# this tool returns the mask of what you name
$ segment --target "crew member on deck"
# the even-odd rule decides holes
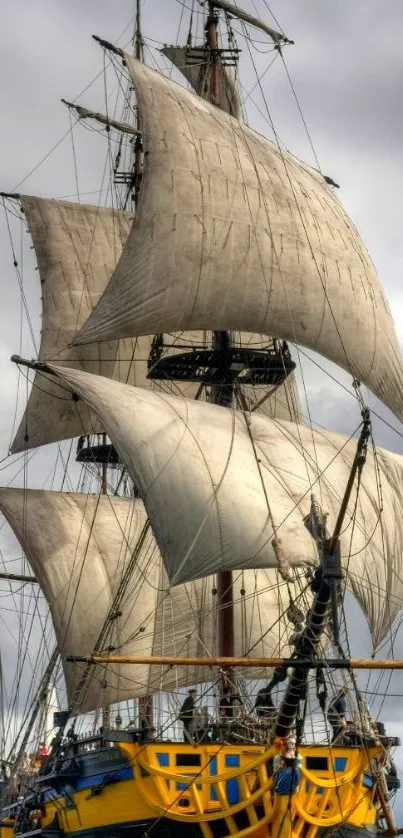
[[[243,702],[235,687],[234,686],[231,690],[232,717],[236,719],[237,718],[239,719],[243,714],[243,706],[244,708]]]
[[[179,714],[179,720],[183,723],[184,729],[184,741],[187,742],[192,741],[193,737],[190,731],[190,727],[194,718],[194,712],[197,693],[197,689],[190,689],[188,695],[181,706]]]
[[[42,764],[44,763],[49,754],[49,750],[46,744],[42,742],[39,743],[38,754],[38,758]]]
[[[258,691],[255,702],[254,709],[257,715],[260,719],[268,721],[272,718],[276,711],[276,709],[272,699],[270,691],[268,691],[267,687],[264,687]]]
[[[343,687],[332,700],[328,708],[327,715],[327,719],[333,729],[332,743],[339,735],[347,726],[346,718],[347,706],[346,695],[347,695],[346,691]]]
[[[230,717],[231,719],[233,714],[232,707],[232,701],[229,687],[224,685],[223,690],[223,694],[220,700],[219,705],[219,715],[220,721],[226,722]]]

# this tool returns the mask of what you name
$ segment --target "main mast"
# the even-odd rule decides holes
[[[217,574],[216,588],[218,656],[230,657],[234,656],[234,613],[233,580],[232,571],[222,571]],[[218,37],[218,16],[213,2],[209,2],[209,8],[206,26],[206,44],[209,51],[210,66],[209,79],[209,99],[213,105],[219,106],[220,92]],[[232,403],[234,386],[232,382],[226,383],[222,373],[219,382],[211,387],[211,402],[226,407],[230,407]],[[226,331],[213,331],[212,347],[219,353],[219,356],[223,361],[230,347],[230,333]],[[234,676],[232,670],[226,668],[227,679],[231,682]],[[220,371],[224,373],[223,366]]]
[[[163,354],[165,348],[164,335],[156,335],[150,355],[148,377],[156,380],[193,381],[207,388],[208,398],[212,403],[228,408],[234,406],[234,396],[243,409],[248,406],[242,391],[242,384],[253,385],[264,385],[273,390],[286,379],[295,367],[286,345],[268,338],[266,348],[257,350],[235,345],[229,331],[213,331],[211,348],[199,347],[182,347],[194,351],[168,356]],[[205,43],[203,47],[192,47],[189,33],[185,59],[187,65],[200,66],[199,80],[195,88],[197,93],[212,104],[234,114],[234,103],[229,101],[228,93],[229,81],[226,72],[237,66],[239,53],[229,38],[229,49],[220,48],[218,34],[218,4],[210,0],[205,27]],[[234,657],[234,605],[232,572],[223,570],[216,575],[217,652],[220,657]],[[233,671],[231,667],[224,667],[227,682],[233,681]]]
[[[133,181],[131,190],[132,209],[135,210],[141,183],[143,162],[143,146],[139,113],[137,108],[136,115],[136,127],[137,133],[134,142]],[[153,726],[153,698],[151,694],[147,694],[138,699],[138,726],[146,731],[150,730]],[[136,0],[136,15],[134,39],[133,38],[134,53],[137,60],[143,61],[143,40],[141,30],[141,0]]]

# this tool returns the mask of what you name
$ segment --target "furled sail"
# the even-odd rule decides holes
[[[284,553],[291,567],[315,564],[317,548],[303,522],[310,510],[310,496],[313,491],[328,516],[328,529],[332,532],[354,458],[357,443],[341,435],[229,410],[207,403],[185,400],[128,387],[77,371],[54,368],[58,376],[99,415],[141,493],[171,582],[175,584],[224,570],[278,566],[272,540],[274,535],[281,540]],[[341,537],[341,550],[349,584],[366,614],[375,644],[387,633],[403,602],[403,458],[380,449],[375,455],[368,453],[356,509],[354,497],[350,502],[346,524]],[[383,509],[380,513],[379,483],[382,487]]]
[[[150,531],[139,549],[134,568],[120,602],[121,617],[113,618],[113,604],[146,522],[146,515],[142,501],[111,497],[8,488],[1,488],[0,507],[24,549],[49,603],[59,649],[62,655],[69,702],[74,704],[77,687],[83,675],[83,666],[66,662],[66,656],[91,654],[109,616],[109,631],[104,640],[104,649],[113,645],[118,653],[130,655],[206,655],[215,653],[215,610],[212,580],[203,580],[169,589],[157,547]],[[287,645],[287,622],[280,616],[288,606],[287,591],[277,585],[277,573],[261,570],[256,573],[250,570],[234,581],[236,654],[274,655]],[[94,667],[81,697],[80,712],[86,712],[119,700],[151,693],[160,689],[173,690],[182,685],[212,679],[215,675],[203,668],[168,668],[121,665],[107,668]],[[250,674],[259,677],[254,669]]]
[[[165,46],[161,51],[180,71],[199,96],[207,98],[204,94],[208,90],[211,71],[211,64],[206,58],[197,60],[197,53],[193,52],[191,47]],[[240,120],[242,112],[240,94],[235,72],[232,67],[219,65],[220,82],[219,87],[219,108]],[[202,52],[198,50],[199,57]]]
[[[322,175],[244,125],[128,55],[126,59],[138,96],[147,155],[136,219],[117,267],[101,300],[74,342],[78,344],[161,332],[194,329],[221,329],[259,332],[299,343],[324,355],[367,384],[399,417],[403,416],[403,372],[399,347],[388,305],[368,255],[356,231]]]
[[[75,333],[88,317],[106,286],[126,240],[133,220],[132,213],[29,196],[20,196],[21,206],[26,216],[37,257],[42,289],[42,328],[39,360],[54,360],[133,385],[170,390],[172,386],[165,382],[153,382],[147,379],[147,364],[152,338],[145,336],[131,340],[110,341],[90,346],[68,348]],[[67,438],[102,431],[99,423],[85,405],[72,401],[54,381],[36,373],[26,409],[11,448],[12,453]],[[264,401],[259,409],[269,415],[297,420],[300,410],[296,383],[293,374],[272,396]],[[167,352],[176,352],[182,344],[203,343],[203,337],[198,333],[179,335],[169,335],[167,339],[173,348]],[[173,392],[191,397],[196,395],[199,386],[190,382],[173,385]],[[247,399],[252,405],[265,397],[266,390],[257,387],[248,389]]]

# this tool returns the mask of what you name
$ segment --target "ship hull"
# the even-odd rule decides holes
[[[200,745],[160,742],[141,743],[128,735],[120,742],[115,735],[113,742],[99,750],[77,753],[84,743],[73,745],[74,754],[64,756],[62,763],[36,779],[37,792],[23,804],[15,825],[14,835],[23,838],[33,835],[49,838],[143,838],[149,834],[154,838],[287,838],[304,835],[308,828],[310,838],[367,838],[376,831],[377,811],[373,801],[374,791],[370,768],[371,761],[380,753],[380,746],[358,747],[301,746],[301,779],[293,791],[285,793],[276,788],[273,772],[273,760],[278,750],[276,745],[233,745],[229,743],[208,742]]]
[[[196,824],[178,824],[166,818],[162,818],[157,822],[153,819],[124,824],[118,823],[100,827],[76,831],[67,834],[59,831],[45,830],[41,833],[42,838],[143,838],[152,833],[153,838],[203,838],[202,829]],[[325,829],[318,829],[317,838],[355,838],[370,838],[376,835],[377,830],[375,825],[370,825],[360,828],[347,825],[341,825],[337,828]],[[266,838],[275,832],[281,835],[286,831],[279,829],[279,824],[273,824],[271,829],[262,827],[250,834],[251,838]],[[226,833],[223,824],[219,823],[212,830],[214,838],[222,838]],[[35,833],[22,833],[19,838],[27,838],[34,834],[39,835]]]

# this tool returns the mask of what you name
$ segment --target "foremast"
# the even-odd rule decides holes
[[[237,368],[243,369],[243,382],[248,383],[259,383],[273,389],[284,380],[295,367],[286,345],[273,340],[267,352],[256,352],[235,346],[229,331],[212,331],[212,349],[199,353],[200,360],[205,364],[202,381],[209,389],[209,401],[226,408],[236,405],[245,410],[248,406],[235,372]],[[204,48],[188,48],[190,63],[197,61],[198,52],[201,66],[207,67],[207,75],[200,76],[196,92],[217,107],[226,108],[221,88],[225,88],[224,75],[227,66],[231,69],[237,67],[239,52],[229,39],[230,49],[220,49],[218,33],[218,10],[221,6],[210,0],[205,27],[206,39]],[[216,574],[217,646],[219,656],[230,657],[234,656],[235,642],[233,578],[231,571],[223,570]],[[220,685],[225,686],[226,681],[234,686],[234,673],[230,667],[224,667],[224,678]],[[151,367],[149,375],[158,379],[161,362],[158,356],[157,363]],[[229,112],[234,114],[234,103],[226,102]],[[235,10],[225,7],[225,13]],[[193,376],[190,368],[187,375]],[[186,354],[183,359],[186,365]]]
[[[77,451],[77,461],[100,465],[101,490],[103,496],[108,495],[108,466],[122,468],[122,474],[115,489],[116,494],[122,481],[124,467],[115,448],[107,438],[107,433],[102,433],[101,438],[101,444],[90,444],[89,438],[86,446],[84,437],[80,438]],[[122,180],[117,172],[118,162],[116,162],[115,177],[115,184],[126,187],[121,200],[122,209],[127,209],[130,203],[131,210],[135,210],[141,185],[143,162],[143,144],[139,114],[137,109],[134,127],[127,125],[127,131],[131,130],[133,134],[132,170],[126,182],[125,176]],[[134,54],[137,60],[143,61],[143,40],[141,28],[141,0],[136,0],[135,24],[132,41]],[[153,715],[152,696],[147,695],[138,700],[139,726],[143,720],[148,727],[152,727],[153,721]],[[103,706],[102,711],[102,725],[104,730],[108,730],[111,726],[111,714],[109,706]],[[109,44],[98,39],[105,48],[111,48]],[[134,485],[132,491],[133,496],[138,493]]]

